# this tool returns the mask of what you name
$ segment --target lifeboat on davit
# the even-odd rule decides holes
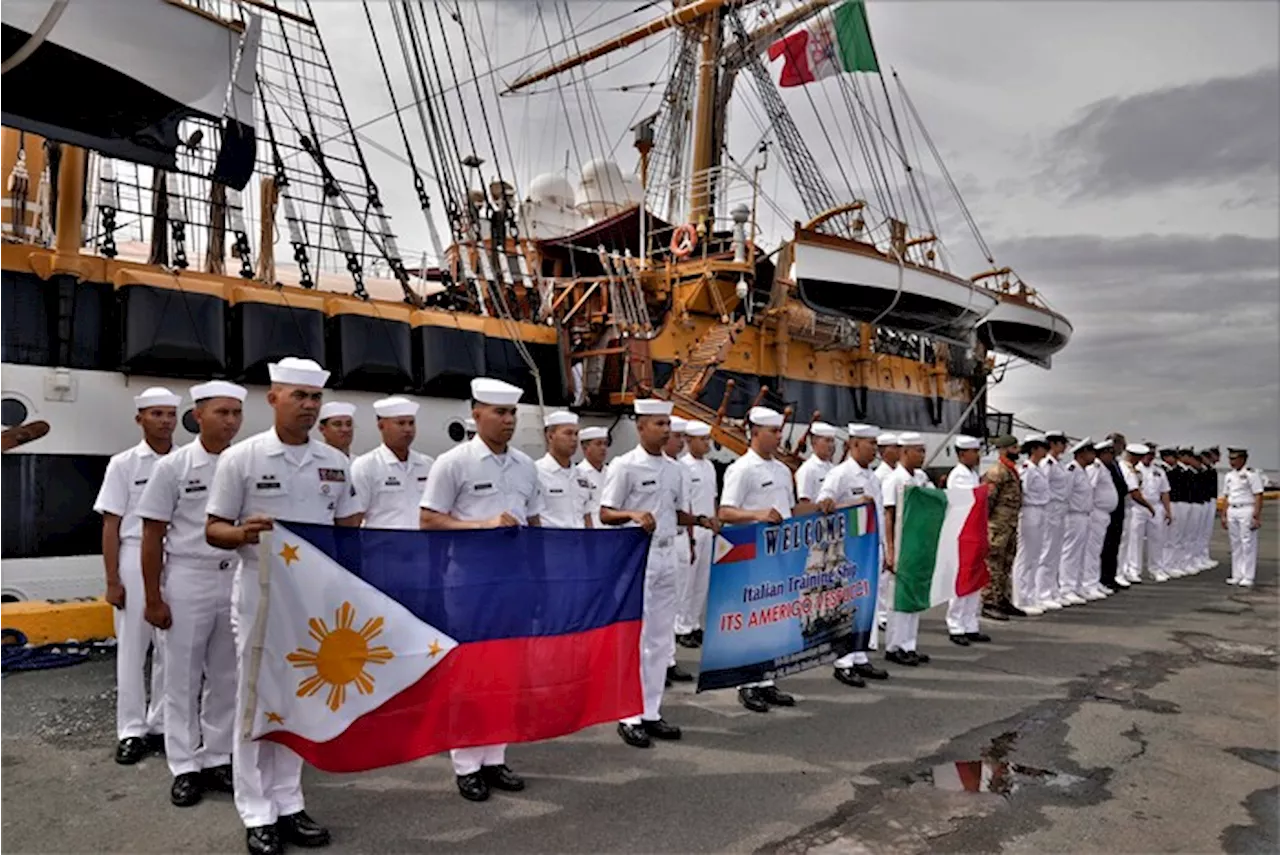
[[[794,241],[794,279],[799,297],[812,310],[908,332],[921,333],[963,344],[971,343],[975,329],[984,316],[997,306],[994,293],[943,271],[908,261],[900,262],[868,243],[835,236],[797,227]]]
[[[996,281],[996,288],[991,292],[998,298],[998,304],[983,320],[978,329],[979,340],[990,350],[1021,358],[1046,368],[1050,366],[1052,356],[1067,346],[1074,329],[1064,316],[1043,305],[1035,290],[1026,285],[1006,267],[973,277],[974,283],[993,277]]]

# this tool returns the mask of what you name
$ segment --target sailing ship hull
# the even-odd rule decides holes
[[[1001,299],[999,303],[986,317],[978,329],[979,340],[990,350],[1018,357],[1046,368],[1050,367],[1052,357],[1067,346],[1073,331],[1072,325],[1062,316],[1043,308],[1011,299]]]

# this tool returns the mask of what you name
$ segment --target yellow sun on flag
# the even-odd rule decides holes
[[[374,688],[374,679],[364,668],[370,664],[382,665],[395,657],[387,646],[370,647],[370,643],[382,633],[383,617],[368,619],[359,630],[353,628],[357,610],[348,602],[344,602],[335,612],[335,628],[331,630],[322,618],[311,618],[308,623],[310,636],[318,643],[317,649],[299,648],[285,657],[295,668],[311,668],[316,672],[301,681],[297,690],[298,697],[314,696],[323,686],[328,688],[326,704],[333,711],[339,711],[346,698],[347,685],[354,682],[359,694],[370,694]]]

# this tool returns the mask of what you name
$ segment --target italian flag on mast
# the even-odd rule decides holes
[[[769,47],[768,56],[771,61],[783,56],[784,62],[779,83],[780,87],[794,87],[846,72],[879,72],[879,67],[862,0],[848,0],[833,10],[829,16],[824,14],[813,24],[774,43]]]

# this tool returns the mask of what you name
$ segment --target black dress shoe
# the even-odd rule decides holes
[[[866,686],[865,680],[852,668],[836,667],[833,672],[834,678],[843,683],[852,687],[861,688]]]
[[[681,634],[676,636],[676,641],[680,646],[691,649],[695,649],[701,646],[694,633]]]
[[[481,774],[490,788],[514,792],[522,791],[525,787],[525,781],[504,764],[503,765],[487,766],[482,767]]]
[[[970,640],[966,634],[953,634],[948,635],[951,642],[959,646],[970,646]]]
[[[875,666],[869,663],[855,663],[853,669],[857,674],[865,679],[878,680],[887,680],[890,676],[888,672]]]
[[[1012,603],[1007,601],[1000,606],[1004,614],[1013,617],[1026,617],[1028,616],[1026,612]]]
[[[456,781],[460,795],[469,801],[480,802],[487,800],[490,796],[490,789],[483,775],[479,771],[470,774],[457,776]]]
[[[910,651],[909,654],[915,660],[915,664],[920,665],[927,664],[931,661],[931,657],[927,654],[916,651]]]
[[[279,818],[277,824],[281,836],[285,842],[306,848],[314,848],[327,846],[330,842],[330,834],[328,830],[318,824],[303,810],[293,814]]]
[[[704,640],[704,634],[703,629],[700,628],[693,631],[693,635],[699,646],[701,646]]]
[[[246,829],[246,841],[247,851],[252,855],[281,855],[284,849],[275,826],[262,826]]]
[[[906,651],[896,650],[891,650],[886,652],[885,659],[896,664],[913,667],[919,664],[917,660]]]
[[[119,741],[115,755],[115,763],[122,765],[135,765],[148,754],[145,741],[140,737],[129,737]]]
[[[633,724],[619,723],[617,727],[618,733],[626,744],[638,748],[648,748],[652,745],[650,738],[643,727],[639,724]]]
[[[667,670],[667,680],[675,682],[692,682],[695,676],[684,670],[678,665],[672,665]]]
[[[189,807],[197,804],[202,800],[203,791],[198,773],[184,773],[175,777],[171,786],[170,799],[172,804],[178,807]]]
[[[997,606],[990,606],[984,605],[981,614],[986,619],[997,621],[1008,621],[1008,616]]]
[[[201,774],[202,784],[205,790],[232,793],[234,789],[232,766],[228,764],[204,769]]]
[[[982,643],[987,643],[992,641],[990,636],[981,632],[972,632],[970,633],[966,633],[965,637],[971,642]]]
[[[165,743],[163,734],[149,734],[144,737],[145,748],[149,752],[155,754],[165,754]]]
[[[745,708],[751,711],[761,713],[767,713],[769,710],[769,706],[758,687],[743,687],[738,689],[738,698],[741,705]]]
[[[760,696],[771,706],[793,707],[796,703],[795,698],[789,694],[780,691],[774,686],[759,687]]]
[[[682,736],[682,732],[680,728],[665,721],[665,719],[660,719],[655,721],[642,721],[641,725],[645,733],[650,737],[655,739],[671,741],[680,740]]]

